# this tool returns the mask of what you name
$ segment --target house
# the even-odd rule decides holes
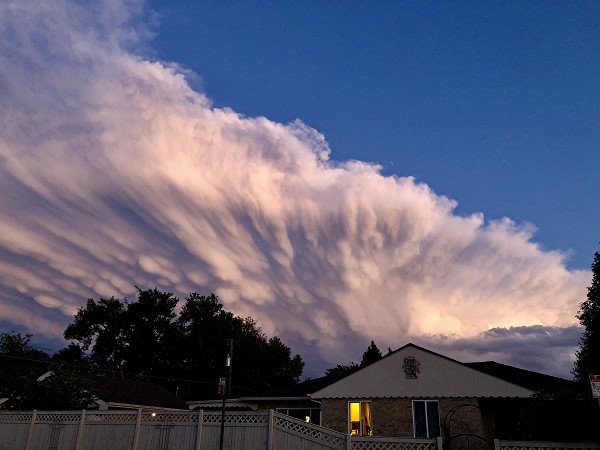
[[[561,379],[492,362],[465,364],[413,344],[407,344],[376,362],[344,378],[312,393],[310,398],[321,403],[321,424],[327,428],[356,435],[369,435],[411,438],[430,438],[441,436],[446,425],[446,432],[455,435],[468,433],[490,441],[494,438],[494,399],[529,399],[537,390],[570,382]]]
[[[129,380],[90,374],[78,373],[76,376],[89,382],[97,397],[95,402],[100,410],[115,409],[169,410],[184,410],[188,409],[187,403],[183,399],[179,398],[170,391],[155,383],[144,381]]]
[[[331,429],[356,436],[370,436],[412,438],[450,437],[467,434],[491,442],[494,438],[520,440],[561,440],[594,439],[593,433],[586,434],[590,424],[599,419],[598,414],[584,405],[575,402],[567,408],[565,400],[553,401],[533,398],[537,392],[546,390],[567,391],[572,388],[573,382],[563,379],[490,361],[469,363],[463,363],[413,344],[407,344],[378,361],[343,378],[329,376],[306,381],[289,387],[274,389],[256,396],[227,399],[227,410],[273,410]],[[190,409],[222,408],[222,400],[188,401]]]
[[[249,411],[266,410],[272,409],[276,411],[302,420],[317,425],[321,425],[320,412],[320,402],[311,399],[309,395],[337,381],[339,377],[324,376],[319,378],[308,380],[289,386],[272,389],[253,396],[248,396],[226,400],[226,406],[227,410]],[[209,410],[222,408],[222,400],[207,400],[203,401],[188,401],[189,409],[200,409]]]

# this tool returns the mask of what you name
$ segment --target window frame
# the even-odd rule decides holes
[[[427,436],[423,437],[423,436],[417,437],[420,438],[435,439],[441,435],[440,412],[439,404],[439,400],[418,399],[411,402],[413,423],[413,437],[417,439],[416,433],[417,431],[416,422],[417,424],[416,417],[415,403],[422,403],[424,407],[425,419],[425,428]],[[430,419],[428,416],[428,404],[435,404],[437,411],[437,424],[438,436],[430,436]]]
[[[362,414],[363,404],[368,404],[368,418],[370,422],[366,424],[370,431],[370,434],[363,434],[363,430],[365,429],[365,425],[361,414],[360,413],[359,420],[359,425],[358,426],[359,434],[355,434],[354,436],[372,436],[373,434],[372,404],[372,400],[368,399],[355,399],[351,400],[348,400],[347,416],[347,420],[348,424],[347,431],[349,435],[352,435],[351,407],[353,403],[359,403],[359,410]]]

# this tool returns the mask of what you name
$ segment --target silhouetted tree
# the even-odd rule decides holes
[[[297,382],[305,365],[299,355],[292,356],[291,351],[278,337],[268,338],[252,318],[241,318],[225,310],[215,294],[207,296],[193,293],[186,298],[179,315],[175,312],[179,301],[173,294],[157,290],[142,290],[138,288],[138,299],[134,301],[112,299],[88,300],[86,307],[79,310],[64,334],[65,338],[76,341],[72,344],[80,350],[72,348],[61,356],[77,361],[89,361],[92,371],[118,374],[123,377],[150,379],[172,390],[178,387],[185,398],[194,399],[217,397],[217,378],[225,374],[225,359],[230,347],[228,342],[233,340],[234,354],[232,360],[232,395],[255,393],[267,388],[284,386]]]
[[[360,365],[353,362],[345,365],[343,364],[339,364],[332,368],[330,368],[325,371],[325,375],[337,379],[343,378],[379,360],[383,357],[381,352],[373,340],[371,340],[371,344],[367,348],[363,354]]]
[[[76,341],[76,345],[84,352],[90,351],[89,359],[92,366],[97,370],[103,369],[109,371],[114,375],[123,373],[126,360],[125,354],[128,337],[127,332],[128,326],[125,315],[127,300],[122,301],[111,296],[110,299],[102,298],[97,301],[93,299],[88,299],[86,307],[78,309],[73,323],[67,326],[64,335],[65,339]]]
[[[95,395],[90,385],[87,381],[77,377],[67,367],[53,364],[49,366],[49,373],[44,377],[31,373],[13,379],[3,385],[1,396],[7,398],[5,405],[8,409],[27,410],[37,409],[42,410],[67,410],[88,408],[94,404]]]
[[[363,354],[360,366],[362,368],[380,360],[383,357],[381,352],[373,340],[371,340],[371,343]]]
[[[298,381],[304,367],[304,363],[299,355],[292,356],[291,351],[278,337],[267,338],[252,317],[242,318],[224,310],[216,295],[204,296],[194,293],[187,298],[178,321],[183,330],[184,348],[194,348],[194,352],[187,352],[184,360],[188,369],[187,378],[202,372],[204,379],[216,380],[218,376],[224,375],[224,365],[226,356],[229,351],[229,341],[233,339],[232,378],[232,396],[254,394],[269,388],[285,386]],[[216,392],[214,386],[202,384],[194,385],[187,383],[188,396],[212,397]]]
[[[0,398],[7,398],[2,406],[11,409],[80,409],[88,407],[93,403],[94,393],[87,382],[75,376],[69,368],[51,362],[51,358],[44,352],[33,348],[30,344],[31,334],[23,335],[19,333],[0,333],[0,355],[2,363],[0,367]],[[45,374],[49,375],[40,380],[39,378]]]
[[[58,351],[52,355],[52,361],[62,365],[67,365],[76,371],[87,372],[91,371],[92,366],[89,355],[83,351],[82,347],[73,343],[69,343],[68,346]]]
[[[35,373],[39,375],[45,371],[49,362],[49,357],[46,353],[30,346],[31,334],[12,333],[0,333],[0,380],[10,379]]]
[[[580,347],[576,354],[576,359],[573,371],[576,381],[586,385],[589,374],[600,374],[600,253],[596,252],[592,267],[592,283],[588,288],[587,299],[580,304],[580,309],[577,317],[584,329],[580,342]]]
[[[336,379],[340,379],[345,377],[359,370],[360,366],[353,362],[348,363],[350,364],[345,365],[339,364],[332,368],[330,368],[325,371],[325,375]]]

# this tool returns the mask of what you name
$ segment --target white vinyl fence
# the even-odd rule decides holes
[[[600,443],[568,443],[548,442],[526,441],[511,441],[495,440],[495,450],[581,450],[600,449]]]
[[[221,413],[197,411],[165,412],[119,411],[85,411],[74,411],[0,412],[0,450],[215,450],[219,449]],[[354,437],[311,424],[273,411],[226,413],[225,418],[224,449],[229,450],[431,450],[441,450],[441,440],[429,439],[402,439]]]
[[[219,450],[221,414],[217,412],[189,411],[159,411],[153,412],[131,411],[62,411],[0,412],[0,450]],[[410,439],[371,437],[357,437],[323,428],[273,411],[227,413],[225,417],[224,449],[229,450],[442,450],[442,439]],[[494,450],[581,450],[600,449],[600,445],[533,442],[496,441]]]

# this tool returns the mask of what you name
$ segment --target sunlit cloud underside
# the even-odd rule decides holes
[[[188,292],[217,293],[227,308],[242,316],[252,315],[268,335],[278,335],[316,367],[358,358],[371,338],[383,349],[419,340],[448,354],[510,360],[509,341],[548,347],[545,371],[567,374],[578,334],[575,315],[591,278],[588,272],[566,270],[563,254],[542,249],[531,240],[535,227],[506,220],[487,222],[481,213],[465,217],[454,214],[456,203],[409,177],[382,176],[377,165],[359,161],[338,162],[321,133],[298,120],[286,126],[263,117],[247,118],[230,109],[213,108],[206,96],[189,88],[184,69],[145,57],[148,42],[142,18],[144,5],[113,0],[91,7],[65,1],[4,2],[0,7],[0,116],[0,281],[2,289],[36,299],[35,309],[27,300],[0,303],[0,320],[22,326],[41,336],[60,336],[74,309],[93,296],[134,296],[134,285],[172,291],[183,297]]]

